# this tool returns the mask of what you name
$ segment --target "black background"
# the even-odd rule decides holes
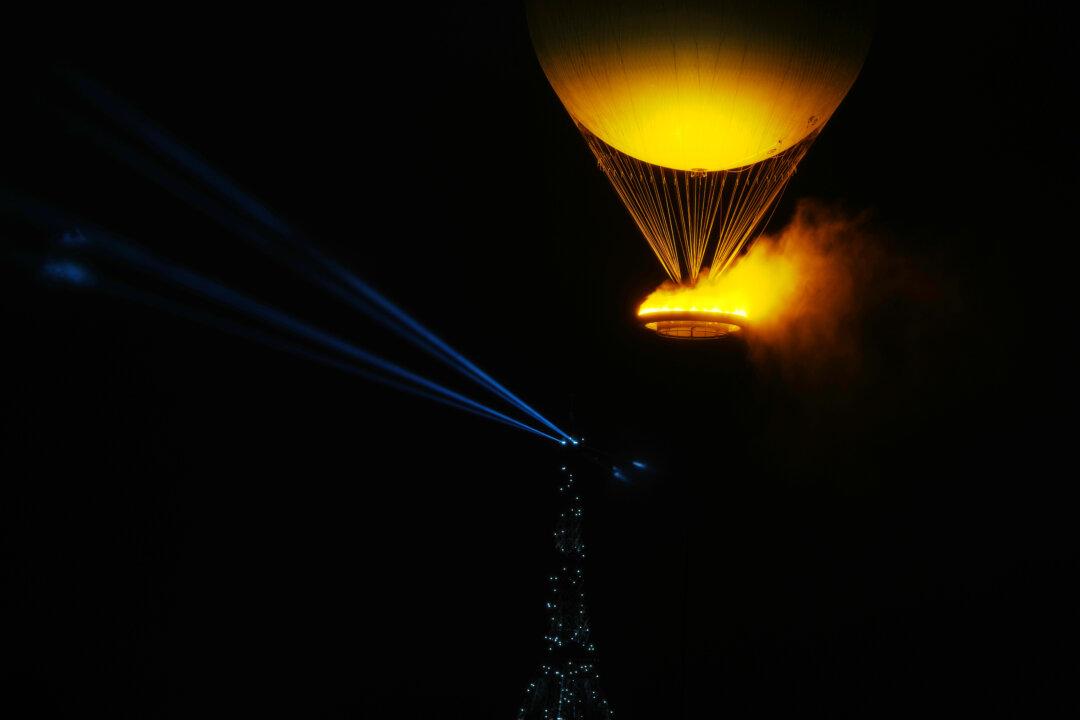
[[[660,270],[547,84],[532,53],[522,7],[498,3],[464,8],[368,7],[346,11],[153,12],[28,20],[5,56],[2,188],[9,220],[28,196],[51,203],[461,388],[469,388],[355,313],[330,301],[90,143],[71,120],[105,123],[61,78],[71,69],[96,79],[131,102],[557,422],[624,458],[642,458],[655,469],[629,483],[590,477],[588,586],[603,685],[619,717],[882,717],[920,713],[1048,718],[1076,712],[1076,549],[1068,500],[1071,398],[1062,379],[1073,324],[1066,317],[1076,165],[1074,47],[1065,19],[987,7],[884,6],[863,74],[802,165],[771,225],[782,228],[801,197],[869,216],[875,244],[934,292],[868,292],[852,327],[858,364],[794,373],[734,342],[704,346],[663,343],[634,326],[632,308],[661,279]],[[33,271],[33,258],[55,257],[54,238],[12,221],[4,236],[4,381],[2,703],[27,716],[193,717],[219,714],[410,718],[510,718],[542,656],[543,604],[558,450],[540,440],[99,292],[48,286]]]

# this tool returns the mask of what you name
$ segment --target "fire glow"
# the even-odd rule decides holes
[[[695,306],[689,307],[675,307],[663,306],[665,307],[643,309],[639,310],[639,316],[646,316],[660,313],[675,312],[691,312],[715,314],[729,315],[733,315],[741,317],[747,317],[746,311],[741,309],[731,310],[724,310],[718,307],[706,308],[699,308]]]
[[[723,273],[713,275],[704,268],[694,283],[680,284],[667,281],[650,294],[639,306],[637,313],[644,326],[669,337],[709,339],[752,327],[755,336],[783,334],[795,324],[804,325],[820,315],[834,316],[850,303],[851,237],[859,224],[842,215],[811,203],[799,203],[793,220],[777,234],[763,236],[736,262]],[[663,332],[663,321],[671,328],[682,327],[682,333]]]
[[[647,297],[637,311],[640,317],[673,312],[703,313],[739,317],[756,324],[767,323],[778,315],[796,292],[799,285],[799,267],[795,258],[779,249],[779,245],[763,238],[744,256],[724,273],[714,277],[705,268],[694,284],[677,284],[667,281]]]

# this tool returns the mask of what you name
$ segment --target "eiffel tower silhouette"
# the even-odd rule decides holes
[[[525,699],[517,715],[518,720],[609,720],[615,716],[599,687],[595,646],[590,637],[590,629],[584,591],[584,567],[585,549],[582,532],[583,510],[582,498],[576,488],[574,474],[571,466],[562,466],[563,477],[558,490],[560,496],[559,513],[554,533],[558,567],[549,577],[551,592],[547,605],[550,625],[544,639],[547,645],[546,656],[537,676],[527,686]]]

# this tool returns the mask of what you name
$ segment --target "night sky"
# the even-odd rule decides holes
[[[769,228],[782,229],[801,199],[862,220],[863,248],[852,262],[858,295],[835,336],[801,346],[795,356],[756,352],[751,342],[670,343],[637,328],[632,312],[663,274],[548,84],[532,51],[522,6],[499,3],[467,8],[389,7],[336,17],[304,6],[275,11],[38,18],[4,51],[0,173],[5,379],[2,395],[0,713],[14,717],[237,717],[512,718],[543,656],[544,598],[561,450],[554,444],[104,293],[43,283],[34,265],[56,256],[55,238],[20,220],[29,199],[58,207],[478,397],[481,392],[361,315],[329,298],[93,144],[85,127],[117,128],[71,89],[72,73],[91,78],[123,97],[557,423],[622,460],[641,459],[652,469],[624,484],[597,470],[586,477],[589,600],[603,686],[619,718],[972,716],[1059,717],[1077,712],[1077,573],[1071,383],[1063,380],[1075,319],[1069,316],[1077,186],[1075,43],[1065,19],[985,7],[945,10],[942,4],[884,6],[863,73],[800,167]],[[168,292],[155,277],[127,276],[142,289]]]

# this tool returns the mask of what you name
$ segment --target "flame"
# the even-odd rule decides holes
[[[707,268],[703,269],[696,283],[685,285],[667,281],[647,297],[638,309],[639,316],[676,311],[724,314],[742,317],[757,324],[764,323],[777,316],[796,293],[799,285],[800,266],[796,258],[778,251],[776,244],[760,241],[747,255],[721,275],[710,277]]]
[[[648,296],[637,310],[640,317],[666,312],[688,311],[702,313],[721,313],[745,318],[756,336],[773,335],[776,339],[799,331],[794,328],[829,329],[838,317],[846,313],[853,301],[853,267],[858,264],[855,239],[862,235],[861,220],[813,202],[799,202],[793,220],[776,235],[764,235],[734,265],[712,278],[704,268],[694,284],[664,283]]]
[[[743,309],[738,309],[726,310],[716,306],[712,307],[705,307],[689,306],[687,307],[666,305],[662,307],[655,307],[639,309],[639,316],[670,312],[682,312],[686,311],[721,315],[732,315],[744,317],[748,317],[747,312]]]

